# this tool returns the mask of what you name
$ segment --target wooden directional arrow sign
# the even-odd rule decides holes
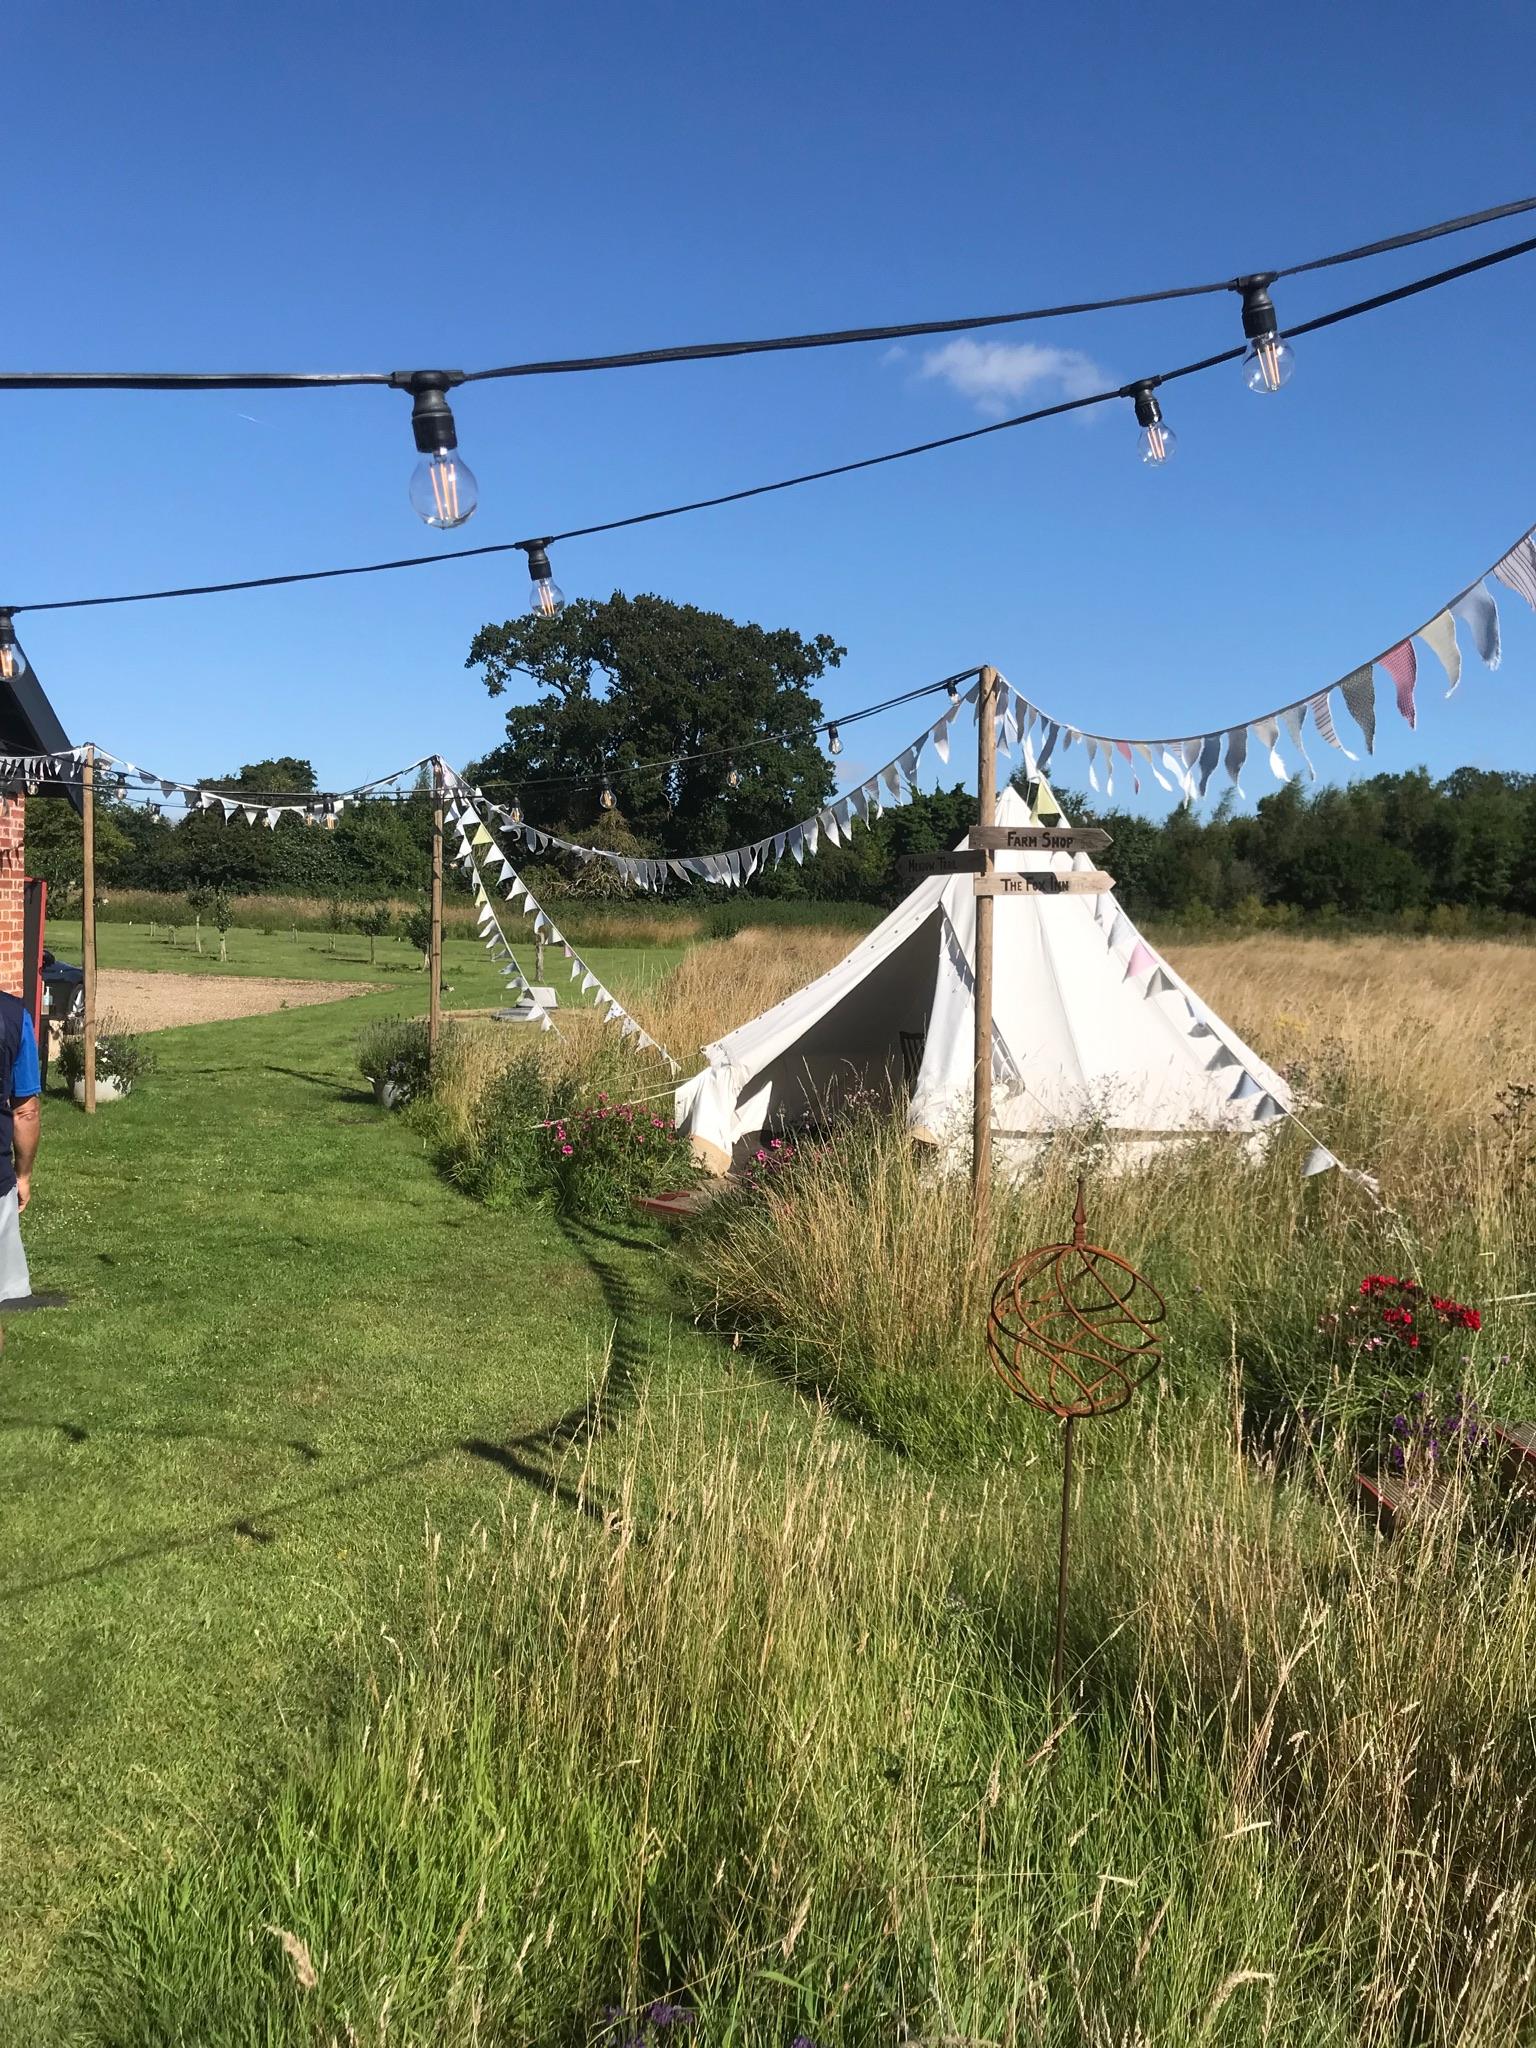
[[[987,869],[988,857],[984,851],[960,850],[929,855],[903,856],[897,862],[898,875],[905,880],[917,879],[929,876],[968,873],[981,875]]]
[[[1101,851],[1112,844],[1111,836],[1099,827],[1063,828],[1003,826],[994,825],[973,828],[970,837],[977,846],[998,851],[1068,853]]]
[[[1047,872],[1022,874],[992,873],[979,875],[974,886],[976,896],[1001,897],[1028,894],[1063,894],[1106,893],[1115,886],[1113,877],[1100,869],[1056,875]]]

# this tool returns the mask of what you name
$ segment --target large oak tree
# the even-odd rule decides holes
[[[596,823],[605,776],[632,831],[660,852],[711,850],[761,837],[817,809],[835,785],[815,734],[823,709],[809,686],[841,661],[845,650],[825,634],[806,639],[792,629],[767,629],[651,595],[615,594],[606,601],[577,600],[552,617],[533,615],[480,629],[465,666],[481,669],[488,692],[497,697],[526,676],[540,693],[507,711],[507,739],[469,771],[488,794],[517,798],[529,823],[578,833]]]

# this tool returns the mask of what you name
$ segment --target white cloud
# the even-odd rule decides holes
[[[1027,343],[1007,343],[960,338],[946,344],[924,357],[918,374],[925,379],[939,379],[976,404],[985,417],[1003,417],[1031,396],[1041,401],[1087,396],[1110,385],[1112,379],[1093,359],[1080,351]]]

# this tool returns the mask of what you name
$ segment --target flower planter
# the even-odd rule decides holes
[[[96,1081],[96,1100],[98,1104],[124,1099],[130,1094],[133,1086],[132,1081],[123,1081],[109,1074],[98,1074]],[[83,1075],[73,1083],[72,1093],[75,1103],[84,1105],[85,1097],[85,1079]]]

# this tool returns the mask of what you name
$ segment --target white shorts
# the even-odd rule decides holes
[[[18,1196],[14,1188],[0,1198],[0,1304],[29,1296],[32,1291],[28,1266],[20,1232]]]

